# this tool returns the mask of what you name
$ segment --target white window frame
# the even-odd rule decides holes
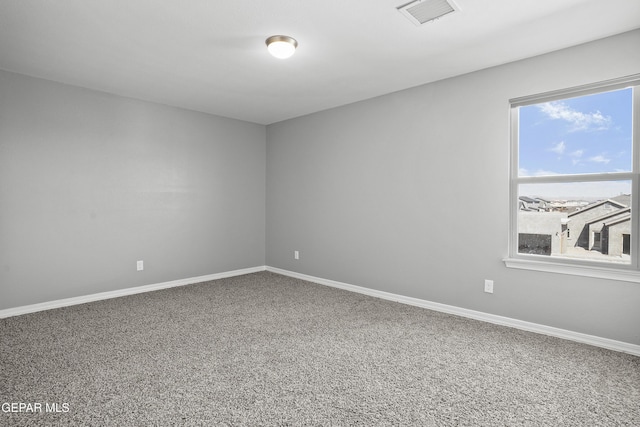
[[[640,144],[640,73],[630,76],[539,94],[516,98],[509,100],[510,110],[510,163],[509,200],[510,204],[508,257],[503,260],[508,268],[513,268],[636,282],[640,282]],[[633,87],[632,171],[596,174],[564,175],[525,177],[518,176],[519,164],[518,141],[519,134],[518,129],[519,107],[600,93]],[[631,212],[631,252],[632,256],[630,264],[622,264],[570,259],[550,256],[518,253],[518,189],[520,184],[541,183],[598,182],[596,181],[631,181]]]

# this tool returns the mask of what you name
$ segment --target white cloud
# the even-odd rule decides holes
[[[598,156],[590,157],[588,160],[588,161],[598,163],[602,163],[607,164],[612,160],[601,155],[596,155]]]
[[[580,149],[569,153],[569,155],[572,159],[572,164],[575,165],[579,164],[584,153],[584,150]]]
[[[564,120],[572,125],[571,131],[588,130],[605,130],[612,126],[612,120],[610,116],[605,116],[599,111],[589,113],[585,113],[574,110],[562,102],[558,101],[539,104],[538,108],[550,118]]]
[[[536,171],[535,171],[532,176],[552,176],[559,175],[559,173],[552,171],[544,170],[540,169]]]
[[[561,155],[563,154],[566,148],[564,141],[560,141],[560,142],[553,146],[550,150],[551,151]]]
[[[550,171],[539,169],[535,171],[530,171],[527,169],[523,168],[519,168],[518,174],[522,177],[541,176],[549,176],[560,175],[559,173],[552,171]]]
[[[594,200],[610,198],[622,194],[630,194],[631,190],[631,181],[603,181],[601,182],[588,182],[566,183],[542,184],[520,184],[519,195],[537,196],[549,200],[578,200],[582,199],[589,200]]]

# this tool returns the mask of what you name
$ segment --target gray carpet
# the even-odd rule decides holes
[[[52,425],[129,426],[156,425],[260,425],[553,426],[640,426],[640,358],[625,354],[386,301],[265,272],[14,317],[0,320],[0,393],[2,402],[41,403],[42,412],[0,413],[0,424],[13,426]]]

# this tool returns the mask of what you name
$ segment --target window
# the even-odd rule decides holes
[[[511,165],[510,196],[511,204],[509,257],[505,260],[506,266],[636,281],[640,281],[640,234],[638,205],[640,162],[638,135],[640,127],[640,74],[606,82],[511,100]]]
[[[623,253],[629,255],[630,255],[630,235],[628,234],[623,234]]]

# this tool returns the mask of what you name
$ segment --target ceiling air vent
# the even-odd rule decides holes
[[[421,25],[428,22],[433,21],[456,10],[457,9],[451,0],[415,0],[397,8],[400,12],[416,25]]]

